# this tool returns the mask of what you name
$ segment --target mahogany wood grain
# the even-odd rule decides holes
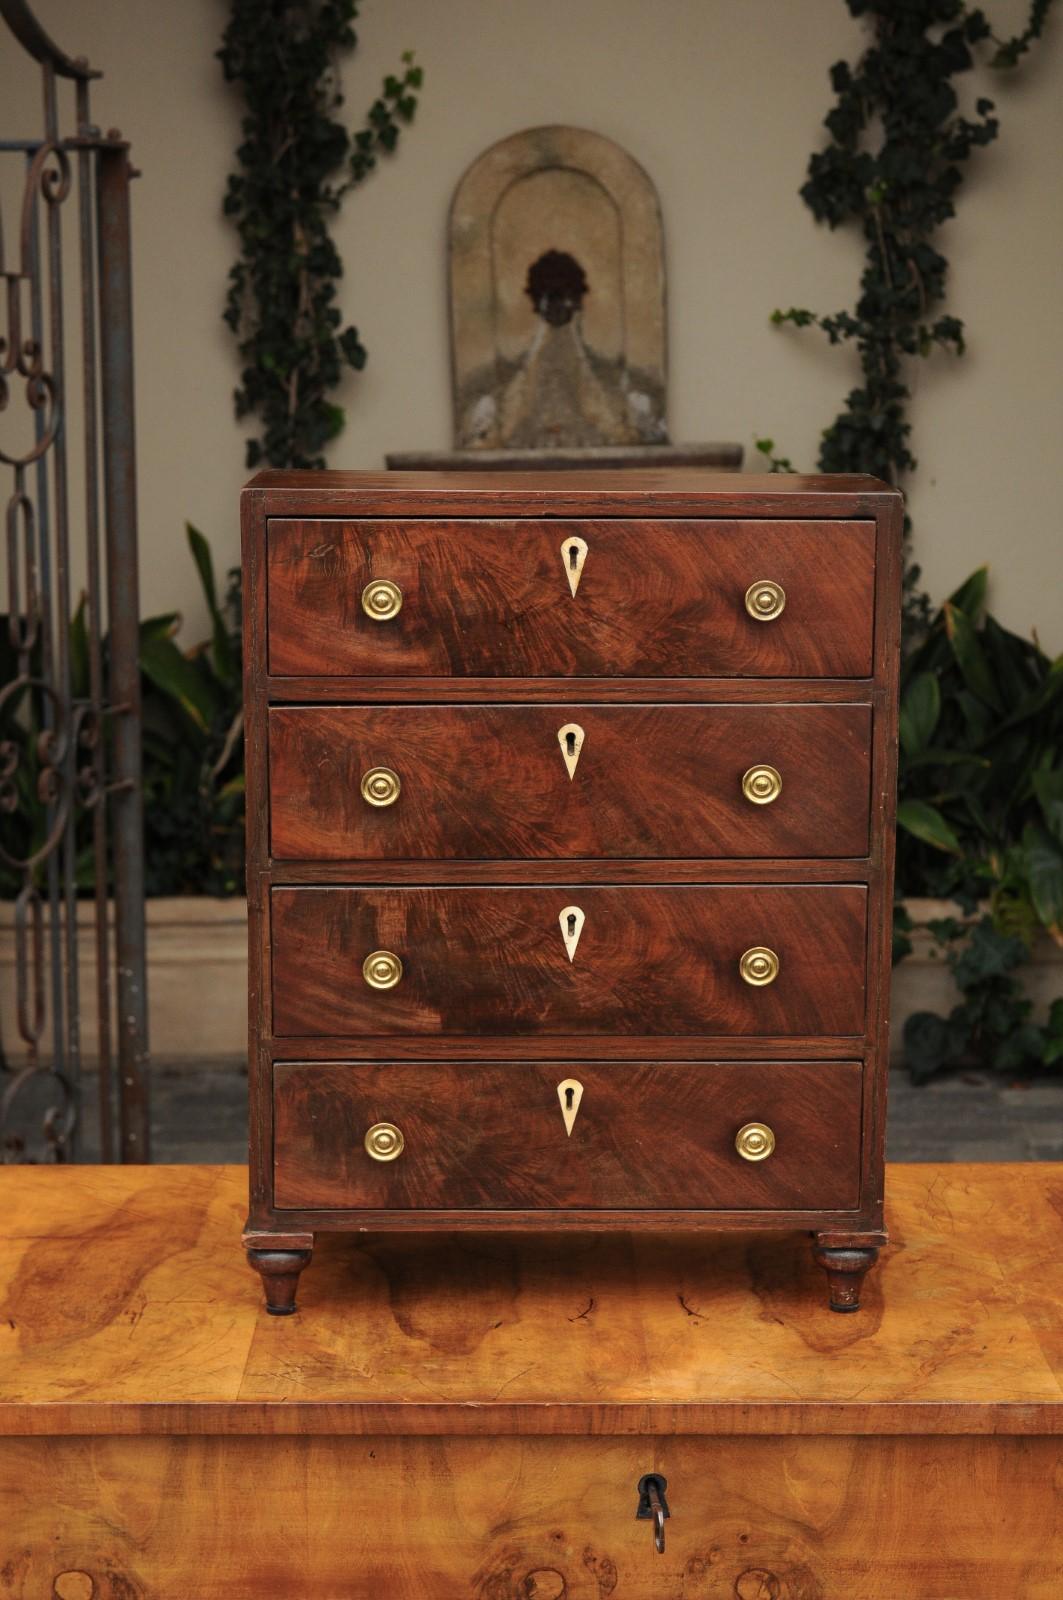
[[[271,675],[624,676],[866,677],[871,670],[875,539],[874,522],[624,521],[361,521],[273,518],[267,531],[269,662]],[[402,610],[387,623],[371,619],[361,609],[362,590],[373,579],[389,579],[403,590]],[[767,623],[750,617],[743,602],[747,588],[758,579],[771,579],[786,590],[785,610]],[[589,546],[576,595],[571,594],[565,558],[572,537]]]
[[[850,1063],[488,1064],[411,1064],[278,1063],[274,1069],[274,1195],[277,1208],[500,1208],[855,1209],[859,1202],[861,1065]],[[767,1123],[775,1133],[775,1151],[765,1160],[750,1163],[737,1154],[734,1136],[749,1122]],[[406,1144],[397,1160],[380,1163],[367,1153],[363,1139],[374,1123],[397,1124]],[[579,1099],[569,1090],[576,1118],[567,1133],[558,1086],[571,1079],[582,1085]]]
[[[878,515],[899,497],[885,483],[868,475],[733,474],[697,469],[641,469],[616,471],[463,473],[456,471],[379,472],[264,469],[243,490],[242,501],[257,502],[263,514],[277,516],[325,516],[480,517],[487,506],[504,515],[526,517],[617,517],[654,515],[730,517],[866,517]]]
[[[326,704],[371,703],[494,703],[539,704],[556,702],[560,686],[557,678],[495,677],[318,677],[274,677],[265,672],[260,679],[260,690],[271,703],[291,704],[309,702]],[[800,703],[833,704],[872,701],[876,692],[872,680],[859,677],[798,679],[705,677],[625,678],[580,677],[578,695],[586,702],[624,704],[651,701],[660,704],[712,703],[749,704]]]
[[[464,1600],[862,1600],[1056,1600],[1063,1585],[1063,1516],[1058,1488],[1063,1455],[1056,1439],[887,1438],[681,1439],[655,1436],[638,1439],[348,1439],[187,1438],[9,1440],[0,1445],[0,1496],[12,1512],[0,1528],[3,1593],[22,1600]],[[635,1521],[636,1483],[647,1470],[665,1476],[670,1509],[663,1557],[653,1552],[651,1524]]]
[[[988,1470],[995,1435],[1063,1435],[1063,1164],[891,1166],[886,1187],[892,1243],[867,1281],[865,1310],[856,1317],[830,1317],[806,1239],[784,1232],[698,1234],[655,1226],[632,1232],[319,1234],[297,1318],[269,1319],[237,1243],[246,1206],[246,1170],[241,1167],[0,1167],[0,1436],[264,1434],[274,1459],[288,1459],[285,1435],[438,1436],[566,1435],[586,1439],[760,1435],[973,1436]],[[15,1542],[20,1519],[6,1516],[0,1527]],[[1009,1505],[1006,1526],[1022,1523],[1017,1505]],[[223,1486],[210,1478],[205,1511]],[[180,1526],[180,1495],[167,1513]],[[141,1502],[123,1487],[124,1508]]]
[[[552,888],[359,889],[351,888],[277,888],[272,892],[273,1024],[276,1036],[428,1034],[584,1034],[739,1035],[862,1034],[864,1028],[866,889],[860,885],[580,888],[578,906],[585,916],[574,959],[569,959],[558,917],[573,903],[571,885]],[[401,982],[387,992],[371,988],[362,977],[363,959],[378,949],[394,953],[405,964]],[[740,976],[739,959],[754,946],[768,946],[779,958],[779,974],[768,986],[753,987]]]
[[[868,851],[870,708],[864,706],[596,706],[570,702],[549,707],[505,706],[273,707],[269,714],[272,855],[276,859],[512,859],[591,857],[857,857]],[[748,769],[768,763],[781,775],[782,793],[766,805],[746,799],[741,782]],[[382,765],[402,782],[398,800],[380,809],[362,797],[362,774]],[[564,756],[570,742],[576,764],[571,776]]]
[[[644,859],[565,859],[564,878],[573,885],[744,883],[867,883],[877,872],[876,862],[865,858],[790,858]],[[326,861],[296,860],[274,862],[269,869],[269,882],[278,886],[361,884],[407,885],[544,884],[555,883],[560,871],[556,860],[407,861],[340,858]]]

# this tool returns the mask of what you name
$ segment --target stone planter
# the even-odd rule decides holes
[[[911,934],[913,952],[893,970],[891,997],[891,1057],[895,1062],[900,1056],[905,1021],[913,1012],[932,1011],[945,1016],[962,997],[927,927],[932,921],[959,914],[955,902],[932,899],[911,899],[905,903],[915,925]],[[1034,1001],[1034,1020],[1043,1021],[1051,1002],[1063,994],[1063,948],[1045,934],[1035,942],[1030,960],[1019,972],[1026,994]]]
[[[244,900],[183,897],[152,899],[147,902],[147,981],[149,1005],[149,1044],[154,1059],[210,1060],[246,1055],[247,1019],[247,924]],[[82,1000],[82,1035],[85,1060],[91,1063],[96,1049],[96,980],[94,954],[94,907],[90,901],[78,903],[79,945],[79,982]],[[10,1060],[18,1062],[23,1050],[15,1028],[14,914],[11,902],[0,903],[0,1016],[3,1020],[3,1042]]]
[[[153,1057],[206,1062],[245,1054],[246,1047],[246,909],[244,901],[188,897],[150,900],[147,904],[149,1036]],[[893,971],[891,1006],[891,1054],[898,1059],[905,1020],[913,1011],[929,1010],[945,1014],[961,998],[926,928],[930,921],[956,913],[952,902],[913,899],[907,903],[914,922],[913,953]],[[1023,982],[1041,1019],[1052,1000],[1063,994],[1063,950],[1046,936],[1036,944],[1031,961],[1023,971]],[[0,1014],[5,1048],[13,1061],[19,1059],[19,1042],[15,1036],[13,909],[10,903],[0,903]],[[82,951],[81,971],[86,1059],[92,1060],[95,1037],[95,977],[92,962],[92,906],[85,902],[79,904]]]

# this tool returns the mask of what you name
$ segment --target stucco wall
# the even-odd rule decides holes
[[[347,273],[342,304],[370,350],[369,368],[344,386],[350,421],[330,453],[335,466],[379,466],[385,450],[449,445],[451,432],[443,245],[448,198],[466,165],[489,143],[519,128],[556,120],[593,128],[621,142],[646,168],[659,188],[666,230],[671,361],[669,422],[676,440],[772,437],[803,467],[853,375],[844,358],[813,333],[773,330],[767,318],[774,305],[835,309],[851,302],[861,259],[857,240],[818,229],[796,195],[828,101],[830,63],[857,50],[862,35],[840,0],[505,0],[363,0],[360,47],[345,77],[352,119],[371,101],[381,77],[411,45],[427,70],[422,106],[398,156],[349,199],[335,232]],[[977,88],[996,97],[1004,126],[1001,141],[981,156],[942,242],[953,264],[950,309],[968,322],[970,351],[961,363],[940,359],[919,373],[913,417],[920,467],[910,491],[927,587],[938,598],[984,559],[993,563],[992,601],[1005,622],[1063,648],[1063,546],[1055,454],[1063,427],[1063,318],[1058,307],[1063,234],[1057,159],[1063,143],[1063,25],[1059,23],[1016,78],[982,75]],[[219,205],[238,132],[238,109],[213,58],[227,9],[219,0],[39,0],[40,17],[70,53],[85,53],[107,73],[93,94],[98,122],[127,132],[143,175],[135,189],[136,338],[144,611],[183,608],[191,640],[202,629],[202,613],[182,531],[189,517],[212,538],[221,563],[236,561],[235,497],[244,475],[242,438],[230,408],[236,359],[220,313],[234,242]],[[3,41],[0,132],[33,127],[38,95],[14,44]],[[993,0],[1001,31],[1021,16],[1017,0]]]

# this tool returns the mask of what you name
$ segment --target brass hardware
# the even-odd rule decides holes
[[[363,798],[369,805],[380,808],[392,805],[399,797],[401,790],[401,780],[395,772],[385,767],[373,767],[364,773],[361,780],[360,789]]]
[[[742,790],[745,797],[754,804],[762,805],[770,803],[779,797],[783,788],[780,773],[772,766],[765,764],[751,767],[742,776]]]
[[[572,905],[564,908],[559,915],[559,921],[565,946],[570,962],[573,963],[585,920],[585,913],[577,906]]]
[[[389,990],[398,984],[403,974],[403,963],[397,955],[385,950],[380,950],[372,953],[365,958],[362,969],[364,979],[369,986],[378,990]]]
[[[570,1078],[561,1081],[557,1086],[557,1092],[565,1125],[567,1136],[571,1136],[583,1095],[583,1085],[577,1080]]]
[[[385,579],[374,579],[364,586],[361,597],[362,609],[368,617],[375,621],[381,622],[390,620],[397,616],[403,604],[403,595],[401,589],[392,581]]]
[[[771,1128],[763,1123],[751,1122],[740,1128],[735,1138],[735,1147],[739,1155],[744,1159],[751,1162],[757,1162],[768,1158],[775,1149],[775,1137]]]
[[[662,1474],[648,1473],[640,1477],[637,1488],[638,1500],[635,1520],[652,1520],[654,1525],[654,1543],[657,1553],[663,1554],[665,1550],[665,1534],[664,1521],[671,1516],[666,1497],[667,1480]]]
[[[578,537],[568,537],[561,545],[561,554],[572,597],[576,596],[589,548],[585,540]]]
[[[382,1162],[389,1162],[397,1159],[404,1149],[404,1137],[400,1129],[393,1124],[382,1122],[374,1125],[367,1131],[364,1141],[365,1149],[372,1159]]]
[[[786,602],[786,595],[782,586],[770,580],[757,580],[745,592],[745,606],[750,616],[759,621],[766,622],[776,619],[783,612]]]
[[[778,974],[780,966],[779,959],[776,953],[768,947],[751,947],[741,956],[739,964],[740,974],[744,981],[754,986],[765,986],[774,981]]]
[[[569,723],[559,728],[557,736],[570,780],[574,777],[585,738],[584,729],[575,723]]]

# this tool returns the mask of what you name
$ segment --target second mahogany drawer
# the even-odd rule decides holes
[[[274,1067],[274,1165],[276,1204],[283,1208],[674,1208],[678,1209],[853,1208],[859,1203],[862,1085],[860,1062],[643,1063],[532,1063],[276,1063]],[[758,1124],[757,1160],[742,1158],[736,1140]]]
[[[433,859],[816,857],[863,856],[868,849],[870,707],[862,704],[644,705],[616,706],[564,704],[553,706],[274,706],[269,713],[271,852],[278,860]]]
[[[495,1035],[856,1036],[865,1031],[866,887],[830,884],[618,887],[276,888],[271,893],[273,1023],[275,1036]]]

